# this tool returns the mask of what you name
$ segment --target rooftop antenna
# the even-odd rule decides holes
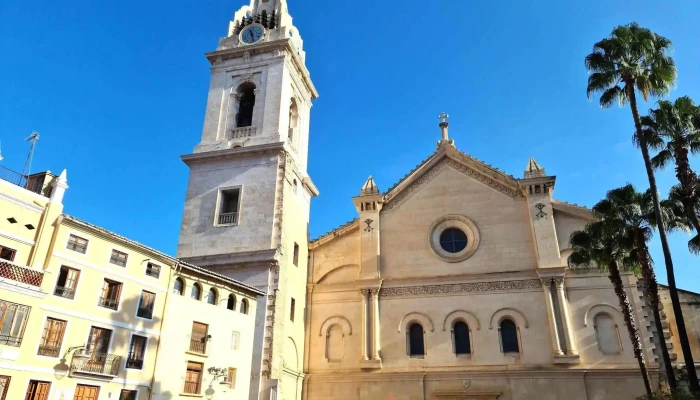
[[[25,177],[29,176],[33,155],[35,149],[36,143],[39,139],[39,133],[33,130],[32,134],[25,140],[31,143],[29,153],[23,169],[22,174]]]

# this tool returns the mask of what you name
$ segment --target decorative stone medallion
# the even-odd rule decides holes
[[[431,226],[428,235],[429,245],[434,254],[444,261],[453,263],[464,261],[473,255],[476,251],[478,247],[480,239],[479,232],[475,224],[465,216],[453,214],[444,216],[435,221]],[[449,251],[441,243],[441,235],[451,229],[456,229],[462,232],[467,236],[467,242],[466,247],[457,252]]]

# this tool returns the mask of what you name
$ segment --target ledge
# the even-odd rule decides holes
[[[553,363],[556,364],[580,364],[580,355],[576,354],[574,355],[554,355],[553,358]]]
[[[179,392],[179,396],[186,397],[198,398],[202,398],[205,396],[201,394],[200,394],[180,393]]]
[[[192,355],[205,358],[208,358],[208,354],[201,353],[189,351],[185,351],[185,354]]]
[[[475,398],[492,399],[497,399],[502,393],[501,391],[483,390],[465,390],[463,391],[437,391],[433,392],[436,398],[441,399],[454,399],[454,400]]]
[[[382,363],[381,359],[371,359],[367,360],[360,360],[360,367],[363,369],[381,369],[382,367]]]

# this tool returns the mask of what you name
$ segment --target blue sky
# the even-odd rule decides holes
[[[496,2],[439,0],[390,2],[395,8],[372,7],[373,2],[288,0],[291,12],[305,42],[308,68],[320,93],[312,112],[309,172],[322,194],[312,202],[311,231],[313,238],[356,216],[350,198],[356,194],[370,173],[382,190],[388,188],[433,151],[439,134],[437,115],[444,110],[451,115],[450,133],[458,148],[519,178],[530,155],[557,177],[555,198],[592,207],[607,191],[631,181],[640,190],[648,187],[641,157],[630,141],[633,127],[629,108],[602,110],[585,96],[586,72],[582,62],[594,42],[609,34],[615,25],[636,21],[673,40],[680,78],[671,98],[688,95],[700,101],[700,52],[696,43],[700,33],[700,4],[689,0],[676,1]],[[202,53],[216,49],[218,38],[226,34],[229,19],[245,0],[134,1],[106,2],[75,0],[70,2],[5,0],[0,7],[0,137],[5,166],[21,170],[28,147],[24,140],[34,129],[41,134],[32,170],[68,170],[67,212],[169,253],[175,252],[188,173],[179,156],[190,152],[200,139],[209,78],[208,63]],[[687,254],[684,234],[671,237],[679,286],[700,292],[698,258]],[[675,182],[672,168],[657,175],[662,194]],[[653,248],[660,280],[665,282],[662,258],[655,238]],[[642,104],[642,113],[654,104]]]

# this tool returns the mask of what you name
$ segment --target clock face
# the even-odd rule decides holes
[[[254,43],[260,40],[263,36],[264,32],[264,28],[259,25],[250,25],[245,28],[241,33],[241,40],[243,43],[250,44]]]

